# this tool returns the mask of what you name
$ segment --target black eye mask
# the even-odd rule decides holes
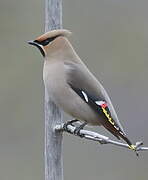
[[[43,46],[46,46],[47,45],[59,36],[60,35],[53,37],[45,39],[46,40],[40,41],[36,40],[33,42],[35,42]]]

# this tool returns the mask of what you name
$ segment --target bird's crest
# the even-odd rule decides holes
[[[63,29],[56,29],[58,30],[53,30],[46,33],[36,38],[36,40],[40,42],[45,40],[49,38],[55,38],[53,37],[63,36],[68,37],[72,34],[71,33],[69,30]]]

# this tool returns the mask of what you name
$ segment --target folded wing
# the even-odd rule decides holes
[[[98,81],[90,72],[84,64],[77,63],[65,62],[65,66],[67,82],[74,91],[95,111],[98,115],[102,119],[101,124],[109,131],[115,136],[119,139],[122,138],[130,145],[131,145],[131,143],[126,136],[120,123],[118,119],[115,111],[109,97],[107,93],[103,87]]]

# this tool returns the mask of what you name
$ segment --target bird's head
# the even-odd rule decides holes
[[[67,30],[63,29],[56,29],[58,30],[53,30],[46,33],[38,37],[34,40],[28,41],[29,44],[37,47],[40,51],[44,58],[47,54],[49,48],[50,50],[50,46],[52,46],[56,40],[57,39],[60,37],[66,37],[70,36],[71,32]]]

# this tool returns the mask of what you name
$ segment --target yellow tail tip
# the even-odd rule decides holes
[[[134,150],[136,150],[136,146],[135,145],[131,145],[130,144],[129,149]]]

